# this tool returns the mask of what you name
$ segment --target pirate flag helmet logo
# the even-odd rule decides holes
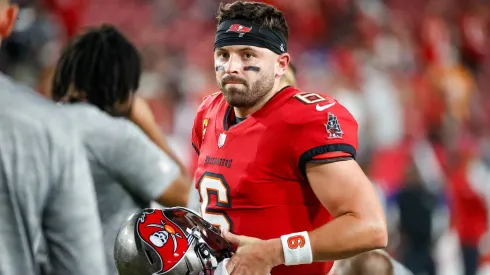
[[[189,246],[184,233],[181,228],[168,219],[165,215],[162,210],[152,210],[154,211],[144,213],[138,220],[137,225],[137,233],[141,239],[142,239],[151,247],[155,250],[162,260],[162,269],[158,272],[166,272],[177,264],[184,256]]]

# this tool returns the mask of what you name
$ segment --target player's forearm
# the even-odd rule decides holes
[[[325,261],[342,259],[351,257],[363,252],[384,247],[387,245],[387,235],[386,224],[382,219],[370,218],[364,218],[351,214],[346,214],[336,218],[332,221],[310,232],[309,235],[313,257],[313,261]]]
[[[314,262],[330,261],[348,258],[364,252],[376,249],[383,248],[387,245],[387,234],[386,225],[383,219],[376,219],[360,218],[350,214],[346,214],[337,218],[330,222],[308,233],[313,259]],[[264,242],[264,249],[270,250],[271,260],[275,266],[285,264],[285,260],[284,247],[280,238],[268,240]]]
[[[330,261],[348,258],[364,252],[376,249],[383,248],[387,245],[387,234],[385,222],[381,219],[363,219],[350,214],[346,214],[337,218],[330,222],[308,233],[314,262]],[[275,266],[285,263],[284,248],[280,238],[267,240],[265,246],[270,250],[270,254]]]

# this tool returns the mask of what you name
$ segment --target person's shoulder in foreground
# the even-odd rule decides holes
[[[0,226],[9,231],[26,232],[19,234],[0,236],[3,241],[13,244],[4,246],[9,251],[0,251],[0,270],[10,270],[5,274],[32,274],[41,268],[54,274],[106,274],[105,262],[101,261],[102,253],[102,233],[95,200],[95,195],[85,152],[76,132],[64,119],[54,104],[39,97],[24,86],[16,84],[3,74],[0,78],[0,128],[0,150],[3,162],[0,169],[5,176],[0,185],[9,186],[7,200],[0,200],[1,207],[2,219],[13,221],[4,223]],[[43,260],[48,250],[50,254],[49,261]],[[23,255],[33,255],[22,260]],[[44,236],[45,241],[41,241],[40,236]],[[20,247],[18,243],[28,244]]]
[[[37,96],[35,92],[22,85],[15,83],[5,75],[0,75],[0,176],[0,191],[0,215],[3,222],[0,225],[0,244],[0,268],[2,275],[35,274],[51,274],[55,275],[72,274],[80,275],[99,274],[106,274],[106,268],[103,260],[102,233],[95,200],[95,196],[85,153],[76,133],[55,109],[53,104]],[[18,8],[5,0],[0,0],[0,40],[9,35],[17,18]]]

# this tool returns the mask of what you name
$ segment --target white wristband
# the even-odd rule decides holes
[[[313,262],[313,258],[312,253],[311,246],[308,233],[305,231],[303,232],[290,234],[281,236],[281,241],[284,253],[285,263],[286,266],[295,265],[305,264],[309,264]]]

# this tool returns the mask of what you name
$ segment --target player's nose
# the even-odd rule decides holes
[[[224,67],[225,67],[225,73],[230,74],[237,74],[242,66],[241,62],[238,56],[236,55],[231,55],[228,60]]]

